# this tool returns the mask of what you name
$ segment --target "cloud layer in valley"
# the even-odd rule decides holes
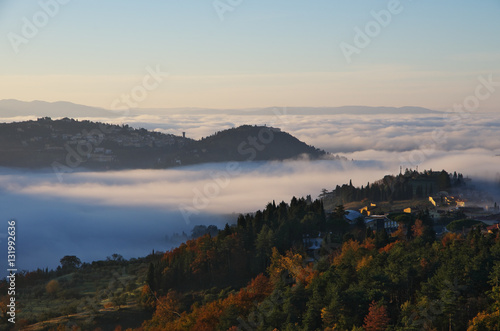
[[[352,179],[354,185],[364,185],[388,174],[398,174],[400,165],[423,169],[458,171],[467,176],[491,181],[496,179],[500,168],[500,115],[474,113],[459,121],[448,119],[439,114],[422,114],[324,115],[320,116],[288,115],[281,109],[278,115],[235,115],[174,113],[149,115],[134,114],[125,118],[98,118],[103,122],[126,123],[131,125],[180,135],[185,131],[191,138],[200,138],[224,129],[244,124],[265,124],[279,127],[309,144],[346,157],[352,161],[300,161],[239,163],[228,168],[228,164],[209,164],[163,170],[142,170],[103,172],[80,171],[64,175],[61,183],[53,172],[25,172],[8,169],[0,169],[0,192],[3,206],[0,212],[1,219],[17,218],[19,224],[20,264],[29,269],[36,267],[56,267],[61,256],[74,254],[86,261],[104,258],[116,252],[128,257],[147,255],[152,249],[167,250],[173,245],[165,240],[165,235],[189,230],[196,224],[215,224],[219,226],[235,221],[238,213],[251,212],[264,208],[269,201],[288,201],[294,196],[318,195],[323,188],[330,190]],[[442,136],[437,143],[432,139],[436,132],[441,132]]]
[[[53,173],[15,173],[7,169],[1,170],[0,183],[3,207],[0,213],[2,219],[17,218],[18,225],[20,265],[27,269],[46,266],[55,267],[62,256],[73,254],[87,261],[104,258],[118,252],[128,258],[147,255],[154,249],[164,251],[175,245],[164,238],[175,233],[188,232],[196,224],[214,224],[221,227],[227,222],[234,223],[238,213],[252,212],[263,208],[272,200],[288,202],[292,196],[302,197],[311,194],[315,199],[322,188],[331,189],[352,179],[354,185],[363,185],[381,178],[388,173],[396,174],[399,170],[398,163],[390,160],[400,154],[394,152],[364,151],[352,155],[373,160],[359,161],[299,161],[241,164],[231,168],[237,170],[228,172],[227,164],[213,164],[164,170],[135,170],[103,173],[89,172],[77,172],[65,175],[64,180],[61,184]],[[497,176],[500,157],[493,157],[484,150],[476,149],[463,152],[451,152],[426,161],[422,168],[457,170],[491,179]]]
[[[420,114],[417,110],[412,114],[379,113],[356,115],[351,115],[347,112],[334,115],[306,115],[307,111],[302,111],[300,115],[291,115],[298,113],[286,108],[277,107],[269,111],[269,115],[262,115],[259,111],[237,111],[235,116],[231,110],[224,111],[204,110],[161,110],[151,111],[147,114],[138,110],[127,113],[127,116],[115,117],[81,117],[89,120],[121,124],[125,123],[137,128],[142,127],[152,130],[179,135],[185,132],[189,138],[199,139],[212,134],[218,131],[245,124],[269,125],[279,127],[307,143],[332,153],[352,153],[368,150],[401,152],[424,148],[432,142],[433,133],[439,130],[444,136],[435,147],[439,151],[448,151],[482,148],[500,155],[500,115],[496,113],[469,113],[439,112]],[[12,121],[25,120],[30,117],[19,117],[15,118],[0,118],[0,121]],[[261,115],[253,115],[257,112]]]

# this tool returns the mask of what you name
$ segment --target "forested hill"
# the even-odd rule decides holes
[[[96,122],[75,120],[67,118],[56,120],[46,117],[33,121],[0,124],[0,146],[3,156],[0,160],[0,166],[35,168],[53,167],[61,169],[84,167],[90,169],[122,169],[145,168],[161,168],[210,162],[269,160],[281,160],[300,157],[304,154],[313,159],[322,157],[325,153],[276,128],[247,125],[219,132],[197,141],[186,137],[134,128],[127,125],[112,125]]]
[[[217,160],[237,160],[241,161],[246,160],[271,160],[276,159],[280,160],[293,158],[304,154],[314,158],[321,157],[325,152],[308,145],[291,135],[276,128],[245,125],[240,127],[218,132],[211,136],[204,138],[197,142],[197,145],[212,152],[207,157]]]
[[[439,192],[462,187],[471,179],[465,178],[461,173],[448,174],[445,170],[439,171],[426,170],[421,173],[415,170],[406,169],[404,173],[403,172],[396,176],[392,175],[387,175],[381,179],[365,186],[355,187],[351,183],[340,186],[338,185],[329,192],[327,189],[323,189],[320,196],[326,208],[331,209],[339,205],[356,201],[369,200],[372,202],[391,201],[397,201],[426,198],[437,194]]]
[[[207,234],[191,240],[165,253],[156,252],[143,259],[124,260],[117,255],[105,261],[82,264],[74,255],[61,258],[61,267],[54,271],[40,270],[18,275],[19,295],[16,299],[19,309],[18,320],[22,330],[59,330],[69,326],[84,330],[120,330],[131,328],[150,331],[173,330],[428,330],[495,330],[499,328],[500,235],[497,228],[490,231],[477,226],[467,234],[449,232],[438,238],[432,229],[434,222],[426,211],[409,214],[400,213],[398,229],[390,234],[383,229],[373,230],[363,222],[350,225],[345,221],[343,207],[339,206],[333,213],[325,213],[322,202],[309,198],[292,198],[290,203],[270,203],[261,211],[239,216],[235,225],[227,225],[215,235]],[[8,283],[5,279],[0,284],[1,293],[7,293]],[[6,300],[0,296],[0,306],[5,313]]]
[[[234,218],[234,224],[219,229],[215,226],[194,226],[191,238],[165,253],[156,251],[144,258],[125,260],[117,253],[105,260],[82,264],[77,256],[63,256],[57,270],[39,270],[17,274],[18,295],[16,299],[18,330],[67,330],[69,325],[76,330],[121,330],[130,329],[146,331],[177,330],[379,330],[493,330],[499,329],[500,283],[500,235],[498,224],[491,226],[467,217],[465,208],[461,210],[445,201],[409,211],[388,210],[382,218],[359,217],[352,223],[343,204],[327,212],[322,200],[292,197],[290,203],[271,201],[261,210]],[[371,194],[371,186],[397,181],[409,190],[411,182],[420,187],[424,179],[437,185],[435,189],[449,188],[454,190],[463,185],[463,175],[426,171],[422,173],[409,171],[399,176],[387,176],[363,189],[354,187],[351,183],[338,188],[337,195],[357,189],[356,195]],[[7,330],[7,291],[9,284],[5,278],[0,284],[0,330]],[[486,222],[497,218],[498,207],[495,203],[495,209],[484,210],[480,217]],[[446,231],[436,231],[446,225]]]

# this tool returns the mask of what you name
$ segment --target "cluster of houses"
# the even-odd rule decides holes
[[[392,220],[386,215],[366,215],[366,209],[362,208],[361,211],[365,210],[364,214],[356,210],[346,210],[344,218],[351,226],[359,223],[357,222],[363,222],[366,227],[374,231],[384,230],[389,234],[395,232],[399,226],[398,222]],[[483,222],[482,231],[485,234],[500,230],[500,213],[498,208],[496,214],[491,214],[491,212],[485,209],[481,208],[482,212],[481,214],[469,214],[469,210],[464,207],[456,207],[474,220]],[[305,236],[303,240],[304,245],[308,254],[307,262],[312,262],[316,260],[317,254],[321,248],[337,248],[341,245],[329,243],[326,247],[321,234],[316,238]],[[435,225],[433,228],[437,237],[444,235],[448,231],[444,225]],[[430,216],[434,214],[440,218],[440,213],[434,212],[431,211]],[[405,212],[411,213],[409,207]],[[477,212],[474,208],[473,212]],[[467,229],[466,232],[471,230]]]
[[[370,215],[366,216],[360,212],[353,210],[346,210],[346,213],[344,217],[347,222],[352,225],[357,224],[357,222],[364,222],[367,228],[371,229],[375,231],[385,229],[389,233],[394,232],[398,227],[398,223],[388,218],[387,215]],[[365,210],[364,207],[361,211]]]
[[[442,191],[433,196],[429,196],[429,202],[435,207],[441,206],[448,207],[465,207],[465,205],[467,200],[465,199],[449,195],[449,193],[445,191]]]
[[[484,207],[478,206],[478,202],[468,204],[468,200],[462,196],[451,196],[448,192],[442,191],[434,195],[428,197],[429,203],[429,214],[431,218],[437,221],[447,213],[452,212],[461,212],[467,218],[484,223],[488,230],[495,228],[500,228],[500,207],[496,203],[492,205],[491,201],[479,200],[484,203]],[[366,227],[375,231],[385,229],[387,233],[391,233],[397,230],[399,225],[397,222],[389,218],[388,214],[380,215],[376,215],[378,208],[376,204],[372,203],[357,210],[346,210],[345,219],[349,224],[353,225],[363,221]],[[437,236],[441,235],[447,231],[445,226],[436,225],[435,229]],[[470,192],[465,195],[476,201],[478,197],[476,192]],[[413,212],[412,208],[405,208],[402,212],[410,214]]]
[[[492,206],[492,201],[483,200],[469,204],[467,199],[462,196],[458,197],[448,194],[448,192],[442,191],[433,196],[429,196],[428,200],[433,207],[428,209],[430,217],[436,221],[449,212],[461,212],[466,218],[484,223],[483,232],[490,232],[496,229],[500,229],[500,206],[495,202]],[[362,221],[369,228],[375,231],[384,229],[389,233],[393,232],[398,229],[398,223],[392,220],[386,215],[374,215],[373,213],[377,207],[376,204],[371,203],[370,205],[364,207],[359,210],[346,210],[345,220],[352,225]],[[445,226],[437,225],[433,228],[439,237],[447,231]],[[470,197],[476,201],[478,197],[477,192],[469,193]],[[411,214],[412,208],[407,208],[402,211]],[[477,206],[482,203],[484,207]]]
[[[123,147],[134,147],[138,148],[149,147],[162,147],[175,145],[177,141],[176,137],[172,135],[163,135],[159,136],[151,135],[142,135],[137,132],[134,132],[134,128],[128,128],[129,133],[125,134],[122,133],[122,129],[117,127],[113,127],[108,134],[100,133],[94,133],[94,132],[86,134],[79,133],[75,134],[58,134],[56,133],[52,134],[52,138],[56,139],[60,138],[66,142],[80,142],[89,143],[97,147],[106,137],[107,141],[115,143]]]
[[[113,162],[115,158],[112,148],[108,148],[102,147],[104,139],[108,143],[126,148],[160,148],[184,144],[185,140],[185,132],[182,138],[171,135],[159,134],[148,132],[140,132],[131,127],[107,126],[105,132],[98,129],[88,132],[84,130],[77,133],[66,133],[61,129],[57,129],[50,118],[40,118],[37,122],[27,124],[26,129],[31,129],[37,127],[43,127],[50,130],[50,135],[43,136],[39,135],[30,137],[22,141],[22,145],[26,147],[31,146],[47,151],[57,151],[64,152],[68,146],[74,149],[79,145],[92,147],[87,156],[89,160],[100,162]],[[16,129],[20,133],[26,132],[24,128],[20,127]],[[71,122],[71,119],[67,118],[60,120],[64,122]]]

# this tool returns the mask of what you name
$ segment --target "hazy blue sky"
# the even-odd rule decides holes
[[[141,85],[148,67],[171,73],[136,103],[138,107],[206,107],[235,108],[273,106],[334,106],[351,105],[396,106],[413,105],[445,110],[475,92],[479,75],[493,75],[493,81],[500,81],[500,0],[467,1],[461,0],[402,0],[386,26],[376,24],[368,46],[358,47],[360,54],[351,54],[349,63],[343,53],[341,43],[355,46],[356,26],[363,30],[376,20],[371,13],[387,9],[395,1],[351,0],[284,1],[244,0],[222,14],[215,9],[214,4],[239,3],[235,0],[201,1],[58,0],[24,1],[0,0],[0,99],[67,101],[108,108],[124,94],[130,94],[133,88]],[[500,91],[481,103],[481,109],[492,110],[500,103]],[[42,3],[58,5],[53,17],[44,13]],[[38,25],[36,33],[25,26],[29,24]]]

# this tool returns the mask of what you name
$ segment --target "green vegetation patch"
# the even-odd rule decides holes
[[[447,225],[447,229],[450,231],[460,231],[465,228],[470,228],[476,225],[483,225],[485,224],[480,221],[478,221],[470,219],[459,219],[461,220],[456,220]]]

